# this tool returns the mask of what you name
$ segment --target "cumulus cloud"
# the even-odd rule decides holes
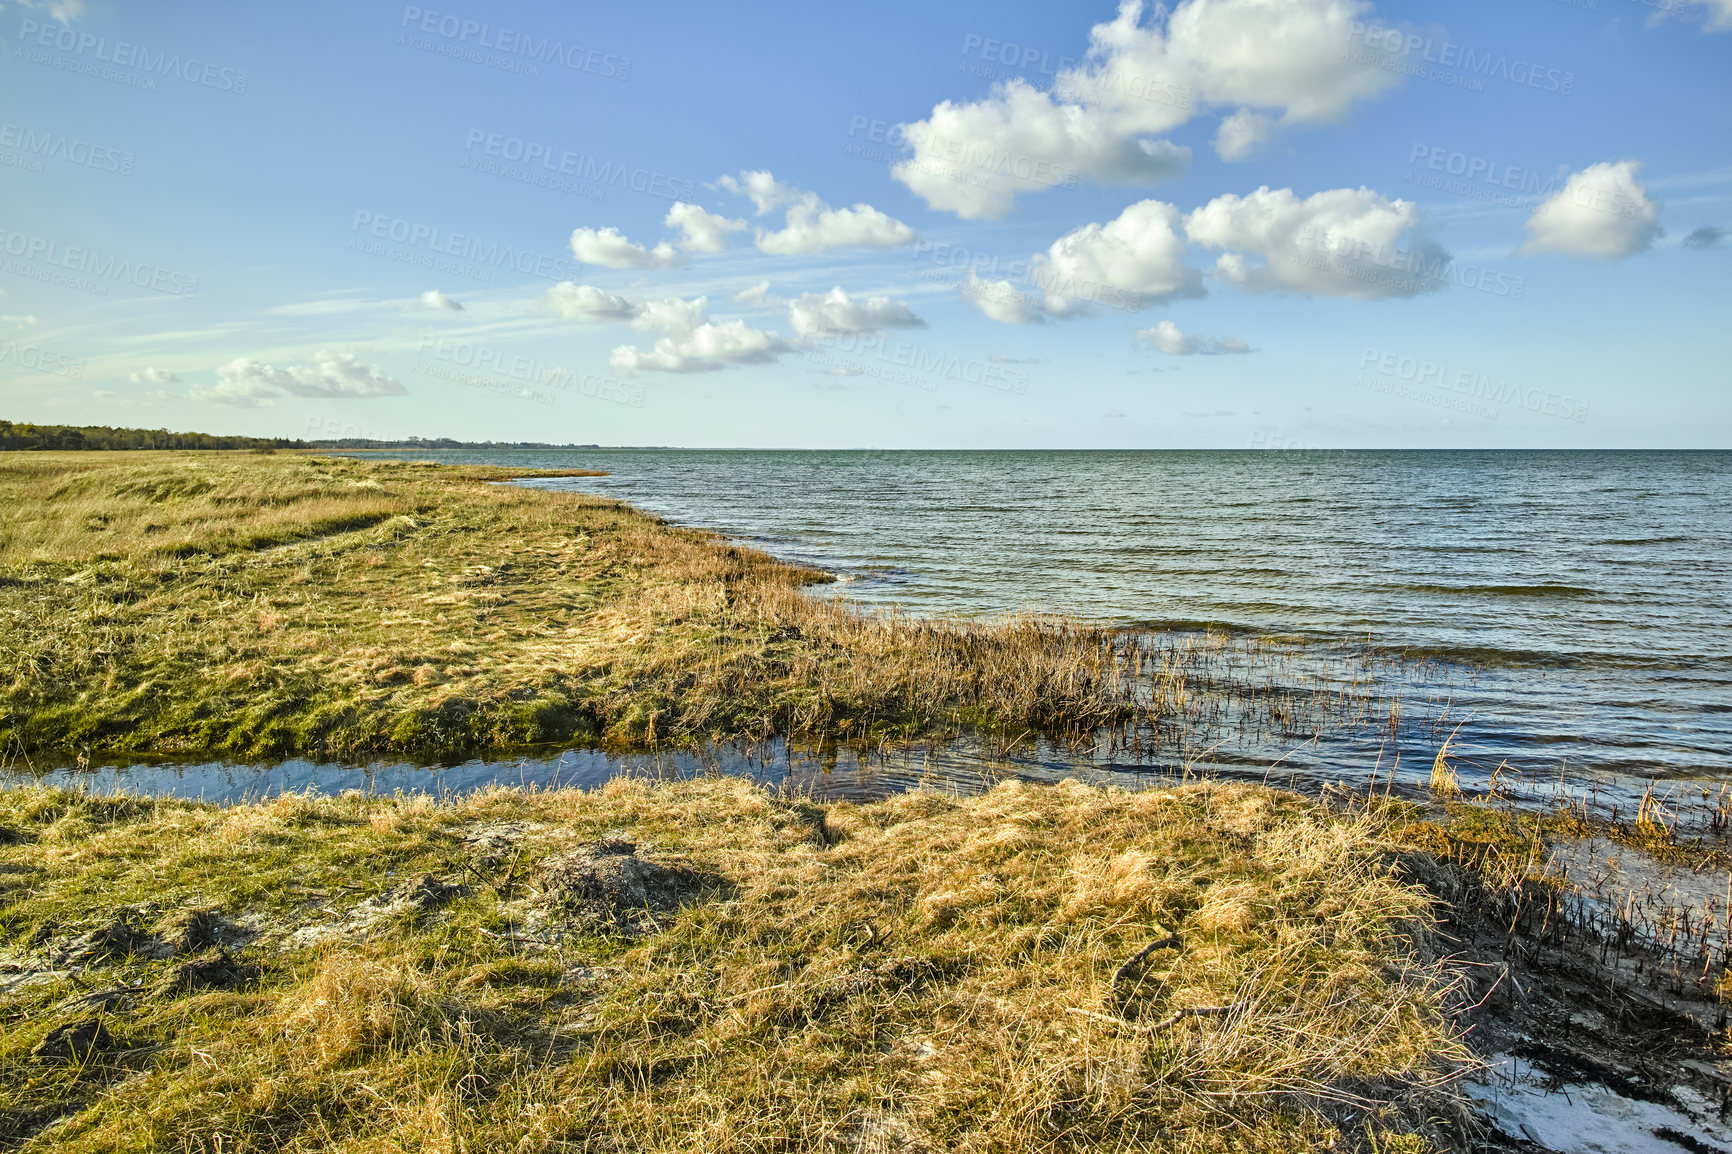
[[[707,322],[684,334],[660,338],[650,351],[624,345],[614,348],[609,363],[618,369],[685,373],[716,371],[735,364],[769,363],[787,349],[786,342],[775,333],[753,328],[738,319],[724,322]]]
[[[776,180],[767,170],[722,177],[719,183],[731,192],[750,197],[759,216],[785,207],[784,226],[781,230],[757,229],[754,243],[763,252],[778,255],[811,254],[839,247],[859,246],[883,249],[909,243],[916,237],[913,228],[867,204],[859,202],[850,208],[834,209],[814,193]]]
[[[796,334],[803,337],[822,337],[898,328],[924,327],[925,322],[913,313],[905,302],[882,296],[852,298],[838,285],[827,294],[805,294],[790,303],[788,312],[790,324]]]
[[[986,280],[971,272],[958,288],[964,300],[990,319],[1007,324],[1043,324],[1048,319],[1041,298],[1035,294],[1020,289],[1009,280]]]
[[[707,320],[707,298],[701,296],[690,300],[674,297],[655,299],[633,299],[590,285],[559,281],[546,294],[549,309],[567,319],[587,323],[628,322],[635,328],[678,333],[695,329]]]
[[[690,300],[675,298],[643,301],[637,304],[631,323],[636,328],[677,333],[688,332],[702,325],[707,319],[707,298],[701,296]]]
[[[185,398],[196,403],[225,405],[233,407],[250,408],[274,404],[274,399],[283,395],[273,389],[249,381],[219,381],[217,385],[209,388],[194,386],[187,391]]]
[[[1640,162],[1626,160],[1592,165],[1570,176],[1562,189],[1540,205],[1527,220],[1528,238],[1522,251],[1549,252],[1606,259],[1623,258],[1648,249],[1661,234],[1658,203],[1650,200],[1636,177]]]
[[[1205,295],[1200,271],[1183,264],[1185,241],[1180,232],[1182,217],[1177,207],[1153,199],[1132,204],[1111,222],[1087,224],[1062,237],[1031,262],[1030,277],[1045,291],[1047,311],[1061,314],[1088,302],[1125,307]]]
[[[1089,51],[1080,65],[1060,72],[1050,93],[1016,79],[997,85],[985,100],[942,103],[924,120],[902,127],[914,155],[894,168],[893,175],[934,207],[968,218],[999,218],[1009,211],[1018,195],[1073,182],[1079,176],[1104,184],[1148,184],[1178,176],[1189,162],[1189,152],[1161,136],[1216,107],[1234,107],[1215,139],[1223,159],[1244,160],[1279,127],[1315,125],[1340,119],[1358,102],[1373,98],[1401,80],[1376,58],[1348,52],[1356,22],[1363,28],[1372,6],[1365,0],[1182,0],[1169,12],[1160,4],[1147,12],[1141,0],[1124,0],[1115,19],[1092,28]]]
[[[1211,337],[1185,334],[1171,320],[1163,320],[1151,327],[1137,331],[1136,336],[1147,341],[1158,351],[1173,356],[1243,354],[1251,351],[1245,341],[1234,337]]]
[[[1214,141],[1215,150],[1221,159],[1228,162],[1241,162],[1249,159],[1273,136],[1276,126],[1275,118],[1267,114],[1248,109],[1242,109],[1222,119]]]
[[[1075,183],[1081,175],[1102,183],[1147,185],[1178,177],[1189,164],[1191,150],[1164,140],[1149,140],[1115,129],[1104,115],[1090,106],[1062,103],[1018,77],[996,87],[990,99],[970,103],[941,102],[925,120],[903,127],[903,137],[913,148],[913,157],[894,166],[891,174],[935,209],[952,212],[965,219],[999,219],[1010,211],[1017,195]]]
[[[616,228],[599,229],[577,228],[571,234],[570,247],[575,257],[582,262],[615,269],[640,269],[669,267],[679,263],[682,258],[672,245],[664,241],[649,249],[631,242]]]
[[[248,407],[270,402],[285,393],[303,397],[346,399],[407,394],[408,390],[401,383],[377,368],[360,363],[352,354],[320,351],[314,358],[314,363],[279,367],[242,357],[216,369],[217,385],[208,389],[195,387],[186,394],[190,400]]]
[[[744,171],[737,176],[723,175],[717,183],[725,190],[751,199],[757,214],[761,216],[799,199],[805,194],[792,185],[777,181],[769,171]]]
[[[838,247],[861,246],[883,249],[909,243],[914,239],[914,229],[867,204],[857,204],[851,208],[833,209],[819,202],[794,206],[788,210],[785,229],[759,234],[756,245],[763,252],[780,255],[811,254]]]
[[[1695,229],[1682,239],[1681,244],[1684,248],[1701,250],[1716,247],[1722,243],[1727,235],[1727,230],[1721,227],[1704,225]]]
[[[1220,278],[1250,291],[1280,290],[1369,300],[1425,294],[1441,286],[1448,272],[1450,255],[1427,236],[1424,218],[1415,204],[1401,200],[1392,201],[1366,188],[1327,190],[1302,199],[1289,189],[1271,190],[1265,186],[1246,196],[1224,195],[1189,213],[1184,220],[1187,237],[1205,247],[1223,250],[1213,270]]]
[[[634,328],[667,333],[648,350],[624,344],[613,349],[609,363],[619,369],[684,373],[715,371],[734,364],[767,363],[789,347],[779,334],[750,327],[740,320],[712,321],[707,314],[707,298],[670,298],[634,301],[587,286],[563,284],[555,287],[567,315],[582,320],[629,320]]]
[[[133,383],[158,385],[173,384],[181,382],[179,376],[172,371],[151,367],[130,373],[129,378]]]
[[[727,218],[721,214],[711,213],[697,205],[685,202],[676,202],[665,216],[665,226],[679,229],[683,236],[676,247],[688,252],[719,253],[727,248],[729,234],[746,230],[750,227],[745,220]]]
[[[421,295],[420,299],[423,305],[431,308],[449,311],[464,311],[464,306],[459,302],[438,290],[430,290]]]
[[[569,319],[586,322],[617,320],[629,320],[637,314],[637,305],[627,298],[590,285],[564,281],[555,284],[547,291],[546,298],[550,308],[559,315]]]

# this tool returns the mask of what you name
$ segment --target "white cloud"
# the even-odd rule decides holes
[[[464,311],[464,306],[459,302],[438,290],[430,290],[422,294],[420,299],[423,305],[432,308],[450,311]]]
[[[757,171],[719,178],[722,188],[751,198],[759,216],[785,206],[784,227],[777,231],[758,229],[754,240],[760,251],[777,255],[811,254],[838,247],[861,246],[883,249],[911,242],[915,236],[913,228],[867,204],[858,203],[850,208],[835,209],[811,192],[776,180],[768,171]]]
[[[753,328],[738,320],[719,322],[707,322],[681,336],[661,338],[650,351],[622,345],[613,350],[609,364],[618,369],[685,373],[715,371],[730,365],[772,362],[787,347],[786,342],[775,333]]]
[[[22,7],[47,11],[51,18],[67,25],[80,20],[85,16],[85,0],[19,0]]]
[[[29,314],[21,315],[0,315],[0,322],[22,328],[32,327],[38,323],[38,318]]]
[[[891,174],[933,207],[969,219],[999,219],[1009,212],[1017,195],[1075,183],[1081,175],[1102,183],[1149,185],[1181,175],[1189,164],[1190,150],[1163,140],[1147,140],[1115,129],[1101,113],[1089,106],[1062,103],[1018,78],[996,87],[989,99],[970,103],[940,102],[926,120],[904,127],[904,137],[913,146],[914,156],[894,166]]]
[[[1648,22],[1651,26],[1661,22],[1673,12],[1681,12],[1692,7],[1705,8],[1704,31],[1714,33],[1732,30],[1732,0],[1665,0],[1658,3]]]
[[[615,269],[637,269],[669,267],[679,263],[682,259],[673,246],[664,241],[649,249],[631,242],[615,228],[596,229],[578,228],[571,234],[570,247],[575,257],[582,262]]]
[[[744,171],[737,176],[725,175],[718,180],[720,187],[735,194],[749,197],[753,202],[756,213],[761,216],[798,199],[803,195],[799,189],[776,180],[769,171]]]
[[[638,304],[631,322],[634,328],[679,333],[693,331],[707,320],[707,298],[701,296],[688,301],[680,298],[668,298],[657,300],[647,300]]]
[[[1031,262],[1030,277],[1046,292],[1046,308],[1057,315],[1074,310],[1081,303],[1099,303],[1133,308],[1152,303],[1205,295],[1201,272],[1184,264],[1185,241],[1180,234],[1181,214],[1175,206],[1155,200],[1145,200],[1127,207],[1117,218],[1105,224],[1089,223],[1061,238]]]
[[[862,246],[882,249],[910,243],[916,235],[911,227],[864,203],[849,208],[833,209],[814,198],[809,202],[794,205],[787,211],[784,229],[776,232],[760,232],[756,240],[757,246],[763,252],[781,255],[810,254],[837,247]]]
[[[251,407],[287,393],[295,396],[346,399],[407,394],[408,390],[401,383],[375,367],[362,364],[351,354],[320,351],[314,358],[315,363],[280,367],[242,357],[216,369],[218,384],[211,389],[193,388],[187,394],[191,400]]]
[[[558,314],[569,319],[587,322],[630,319],[637,314],[637,305],[626,298],[591,285],[563,281],[551,286],[546,295],[549,306]]]
[[[1399,75],[1347,51],[1356,26],[1374,22],[1368,0],[1183,0],[1173,8],[1163,35],[1158,7],[1148,25],[1141,24],[1143,5],[1126,0],[1113,23],[1092,30],[1090,57],[1075,71],[1101,93],[1101,102],[1146,131],[1159,131],[1171,116],[1148,105],[1158,103],[1138,94],[1156,80],[1190,87],[1194,101],[1185,111],[1196,111],[1198,105],[1229,105],[1281,111],[1284,124],[1320,124],[1340,120],[1356,103],[1373,98],[1399,82]]]
[[[1245,341],[1234,337],[1218,338],[1185,334],[1171,320],[1162,320],[1154,326],[1137,332],[1136,336],[1147,341],[1160,352],[1173,356],[1200,355],[1246,354],[1251,351]]]
[[[218,384],[210,388],[195,386],[188,390],[185,399],[196,403],[228,405],[234,407],[251,408],[274,404],[274,400],[282,395],[279,391],[252,380],[231,380],[219,379]]]
[[[153,367],[148,367],[142,370],[129,373],[129,379],[134,383],[159,385],[180,383],[180,378],[174,372]]]
[[[688,252],[718,253],[726,250],[730,233],[748,230],[750,226],[745,220],[728,218],[720,214],[711,213],[694,204],[676,201],[663,220],[667,227],[679,229],[683,235],[677,247]]]
[[[635,300],[591,285],[560,282],[550,288],[546,294],[549,307],[562,317],[585,323],[610,322],[628,322],[635,328],[680,333],[697,328],[707,320],[707,298],[701,296],[688,300],[675,297],[645,300]]]
[[[1115,19],[1091,28],[1089,53],[1080,64],[1059,74],[1051,92],[1039,91],[1018,78],[996,86],[986,99],[964,103],[943,102],[925,119],[902,129],[914,153],[892,173],[934,207],[968,218],[997,218],[1009,211],[1017,195],[1067,183],[1079,175],[1101,183],[1148,184],[1182,174],[1190,153],[1160,136],[1217,106],[1235,107],[1215,140],[1223,159],[1243,160],[1279,126],[1326,124],[1401,81],[1374,56],[1350,52],[1353,30],[1364,27],[1372,6],[1365,0],[1182,0],[1169,12],[1159,4],[1148,15],[1139,0],[1124,0]]]
[[[924,327],[925,322],[910,311],[907,303],[884,296],[852,298],[839,285],[826,294],[805,294],[789,304],[789,322],[796,334],[803,337],[824,337],[896,328]]]
[[[630,303],[632,327],[667,332],[650,350],[625,345],[614,348],[609,364],[619,369],[683,373],[717,371],[729,365],[773,362],[788,346],[779,334],[747,326],[742,320],[712,321],[707,315],[707,298],[701,297],[686,301],[676,297]]]
[[[733,294],[732,298],[735,302],[757,307],[780,308],[782,304],[782,299],[771,293],[769,280],[765,280]]]
[[[1448,272],[1449,254],[1429,238],[1420,209],[1408,201],[1391,201],[1366,188],[1329,190],[1301,199],[1289,189],[1271,190],[1265,186],[1246,196],[1221,195],[1184,218],[1190,240],[1223,252],[1216,262],[1215,275],[1250,291],[1282,290],[1371,300],[1418,295],[1440,288]]]
[[[1249,109],[1242,109],[1222,119],[1213,144],[1219,157],[1226,162],[1240,162],[1250,159],[1261,145],[1265,144],[1273,136],[1276,124],[1272,116]]]
[[[972,273],[959,285],[962,298],[990,319],[1007,324],[1026,324],[1045,323],[1047,317],[1038,296],[1020,289],[1008,280],[987,281]]]
[[[1686,0],[1686,3],[1693,3],[1709,9],[1704,27],[1708,32],[1719,32],[1732,30],[1732,0]]]
[[[1563,253],[1570,255],[1616,259],[1649,249],[1660,234],[1659,204],[1649,199],[1643,186],[1636,180],[1638,161],[1595,164],[1569,177],[1562,189],[1539,206],[1527,221],[1528,238],[1522,251]]]

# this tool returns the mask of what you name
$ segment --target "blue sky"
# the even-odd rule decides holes
[[[293,436],[420,436],[640,445],[958,447],[1727,446],[1732,425],[1726,333],[1732,244],[1732,0],[1524,0],[1432,6],[1335,0],[1185,0],[1167,11],[1085,5],[753,5],[748,13],[706,5],[144,5],[127,0],[0,6],[0,413],[11,419]]]

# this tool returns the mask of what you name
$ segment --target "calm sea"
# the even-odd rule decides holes
[[[535,482],[615,496],[680,524],[705,527],[839,577],[817,593],[929,614],[985,618],[1029,610],[1187,634],[1207,628],[1297,656],[1276,668],[1301,679],[1328,675],[1345,651],[1374,655],[1380,693],[1404,701],[1412,723],[1391,733],[1353,732],[1304,743],[1289,735],[1252,734],[1210,743],[1208,762],[1247,773],[1280,758],[1281,773],[1360,779],[1379,768],[1409,782],[1427,777],[1441,736],[1453,732],[1464,784],[1499,771],[1536,781],[1561,772],[1626,788],[1660,777],[1683,789],[1732,778],[1732,452],[730,451],[612,450],[439,453],[439,460],[606,469],[607,477]],[[1039,778],[1076,768],[1076,755],[1040,747],[1013,755],[1021,770]],[[1173,761],[1102,754],[1082,767],[1092,775],[1173,769]]]

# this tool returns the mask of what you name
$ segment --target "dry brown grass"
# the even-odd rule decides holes
[[[11,568],[34,562],[63,563],[146,554],[168,557],[195,552],[230,552],[367,527],[409,510],[402,495],[388,493],[376,479],[301,468],[278,469],[268,474],[274,483],[264,485],[258,456],[238,453],[148,453],[142,462],[126,453],[0,453],[0,566]]]
[[[181,998],[121,997],[106,1014],[117,1048],[74,1070],[24,1056],[50,1027],[88,1012],[51,985],[0,995],[0,1125],[27,1150],[668,1151],[1286,1151],[1324,1147],[1422,1151],[1448,1136],[1449,1075],[1468,1059],[1443,1013],[1444,984],[1429,954],[1430,899],[1391,872],[1393,846],[1379,817],[1337,815],[1290,795],[1238,785],[1136,793],[1007,785],[972,800],[917,793],[866,806],[816,806],[727,779],[658,786],[619,779],[600,791],[534,794],[497,790],[439,806],[421,799],[303,798],[226,809],[178,802],[110,802],[36,789],[0,793],[0,825],[17,835],[0,848],[0,921],[8,947],[24,956],[141,899],[161,911],[212,902],[259,933],[242,955],[266,967],[262,987]],[[632,938],[544,919],[539,897],[509,879],[533,875],[536,863],[605,835],[711,879],[681,910],[655,913],[656,932]],[[453,905],[298,949],[286,935],[300,925],[344,925],[345,911],[394,884],[425,869],[471,885]],[[151,986],[162,963],[138,956],[91,972],[85,983]],[[461,837],[502,828],[510,845],[477,859]],[[1125,961],[1170,932],[1179,939],[1121,975]]]

